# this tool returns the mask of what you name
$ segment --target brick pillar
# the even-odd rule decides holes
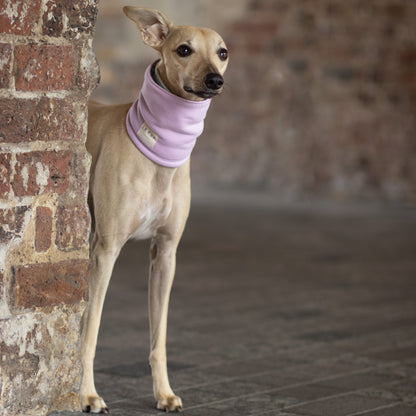
[[[0,357],[1,361],[0,382],[0,412],[1,416],[22,415],[44,415],[53,410],[80,410],[77,393],[82,369],[79,361],[80,321],[88,295],[88,242],[90,222],[87,206],[88,175],[90,160],[84,146],[87,130],[87,118],[86,107],[88,96],[96,84],[98,72],[91,46],[93,29],[97,11],[97,0],[0,0]]]

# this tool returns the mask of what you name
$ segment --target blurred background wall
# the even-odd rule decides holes
[[[208,114],[205,131],[199,140],[192,159],[192,176],[194,188],[214,187],[264,190],[286,200],[312,198],[399,201],[416,202],[416,1],[398,0],[171,0],[137,1],[101,0],[94,44],[101,69],[101,84],[92,97],[107,103],[126,102],[135,98],[142,83],[144,69],[157,56],[152,50],[142,44],[136,26],[122,14],[122,6],[129,5],[161,9],[174,23],[206,26],[216,29],[224,38],[230,50],[230,64],[226,74],[226,87],[222,96],[215,99]]]

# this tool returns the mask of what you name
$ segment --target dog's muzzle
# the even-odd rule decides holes
[[[189,93],[192,93],[201,98],[206,99],[211,98],[220,93],[222,88],[224,84],[224,79],[220,74],[216,73],[208,73],[204,78],[204,82],[206,89],[198,91],[193,90],[190,86],[184,86],[184,90]]]

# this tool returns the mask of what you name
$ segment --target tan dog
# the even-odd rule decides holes
[[[90,295],[82,326],[82,353],[83,375],[80,393],[82,409],[87,412],[108,413],[108,409],[103,399],[97,395],[94,383],[93,364],[103,304],[115,261],[123,245],[132,237],[139,239],[151,238],[149,292],[149,309],[151,344],[150,362],[157,408],[168,411],[179,411],[182,407],[181,399],[173,393],[168,380],[166,350],[166,334],[169,296],[174,277],[176,250],[187,219],[190,205],[190,189],[189,160],[177,167],[166,167],[152,161],[136,148],[126,128],[126,118],[131,105],[106,106],[90,102],[87,147],[92,156],[90,195],[92,199],[91,210],[95,227],[91,249]],[[161,57],[156,68],[160,84],[176,96],[182,97],[184,106],[191,102],[198,103],[219,94],[223,87],[223,74],[227,65],[227,50],[221,37],[215,31],[188,26],[175,26],[160,12],[149,9],[124,7],[125,14],[135,22],[140,29],[144,43],[157,50]],[[158,136],[148,128],[145,138],[153,145]],[[158,115],[163,118],[169,114]]]

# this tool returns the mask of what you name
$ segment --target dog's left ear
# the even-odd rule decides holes
[[[160,48],[168,35],[173,24],[167,19],[165,15],[158,11],[153,9],[125,6],[123,10],[127,17],[128,17],[136,23],[141,32],[142,38],[144,43],[156,49]]]

